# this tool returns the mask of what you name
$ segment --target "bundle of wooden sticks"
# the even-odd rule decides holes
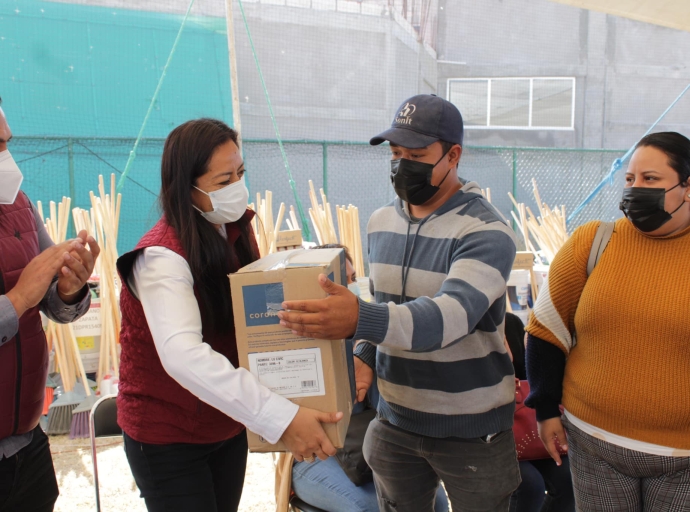
[[[118,345],[121,322],[120,318],[119,299],[121,284],[116,269],[117,253],[117,241],[122,195],[115,192],[115,174],[110,177],[110,194],[106,194],[103,176],[99,176],[98,196],[90,192],[91,209],[87,210],[75,207],[71,212],[76,234],[84,230],[98,242],[101,252],[94,269],[94,277],[97,277],[100,285],[101,319],[100,355],[97,379],[99,383],[105,375],[109,374],[115,377],[119,374],[119,356]],[[83,368],[76,339],[71,324],[59,325],[49,321],[48,334],[49,350],[55,345],[58,367],[64,381],[73,383],[77,376],[77,370],[83,375]],[[42,204],[38,202],[39,213],[44,221],[47,231],[55,243],[61,243],[66,239],[70,218],[71,199],[64,197],[57,207],[54,202],[50,202],[50,218],[44,218]]]
[[[337,231],[335,225],[331,206],[323,189],[319,190],[320,203],[311,179],[309,183],[310,189],[309,193],[311,204],[309,214],[316,236],[319,245],[339,243],[347,248],[353,259],[355,271],[358,276],[365,276],[360,228],[359,209],[353,205],[343,206],[336,205],[336,217],[338,224]],[[257,192],[256,201],[248,206],[257,213],[252,222],[253,229],[259,246],[261,258],[277,250],[276,243],[284,219],[289,230],[301,230],[294,206],[287,212],[285,204],[281,202],[277,216],[273,215],[273,193],[267,190],[263,198]]]
[[[309,180],[311,206],[309,213],[319,244],[339,243],[347,248],[353,260],[353,266],[357,275],[363,278],[365,274],[360,227],[359,213],[358,208],[351,204],[346,207],[336,205],[336,216],[338,223],[338,229],[339,239],[337,236],[332,214],[331,206],[323,189],[319,189],[322,203],[319,203],[312,180]]]
[[[272,192],[267,190],[263,199],[258,192],[256,198],[256,204],[253,203],[249,204],[249,208],[255,211],[256,215],[252,221],[252,226],[259,248],[261,258],[278,250],[277,244],[278,236],[284,219],[290,230],[300,230],[294,207],[290,206],[289,216],[285,218],[286,210],[285,204],[281,202],[277,215],[274,221],[273,210],[273,196]]]
[[[550,264],[555,255],[570,237],[567,232],[565,206],[551,208],[542,201],[535,179],[532,179],[533,191],[540,215],[536,215],[523,203],[518,203],[511,193],[508,194],[517,213],[510,211],[525,244],[525,249],[534,253],[541,252]]]

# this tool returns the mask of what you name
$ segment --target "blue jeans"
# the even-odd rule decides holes
[[[347,477],[335,458],[331,457],[324,461],[317,459],[314,463],[302,462],[296,462],[293,466],[292,477],[293,481],[292,487],[297,496],[305,502],[329,512],[378,512],[379,510],[375,487],[373,481],[357,488]],[[443,488],[439,486],[436,495],[435,512],[448,512],[448,502]]]

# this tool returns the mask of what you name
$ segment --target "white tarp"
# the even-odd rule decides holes
[[[603,12],[614,15],[681,30],[690,31],[690,0],[550,0],[566,5]]]

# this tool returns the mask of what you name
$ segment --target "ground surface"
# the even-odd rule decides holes
[[[93,512],[95,508],[95,499],[93,483],[93,470],[88,439],[71,440],[66,436],[50,436],[52,454],[60,491],[60,495],[55,508],[55,512]],[[124,453],[121,437],[98,439],[98,463],[100,484],[101,508],[103,512],[146,512],[144,502],[140,499]],[[271,454],[249,454],[248,464],[243,494],[239,510],[243,512],[271,512],[275,510],[274,489],[274,469]]]

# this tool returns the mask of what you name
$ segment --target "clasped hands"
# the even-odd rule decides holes
[[[13,305],[19,317],[29,309],[36,306],[44,297],[53,280],[57,275],[57,291],[62,301],[68,304],[73,304],[80,300],[79,293],[91,275],[97,258],[100,253],[100,247],[92,236],[88,236],[86,231],[82,230],[76,238],[50,247],[39,254],[25,267],[16,284],[6,295]]]

